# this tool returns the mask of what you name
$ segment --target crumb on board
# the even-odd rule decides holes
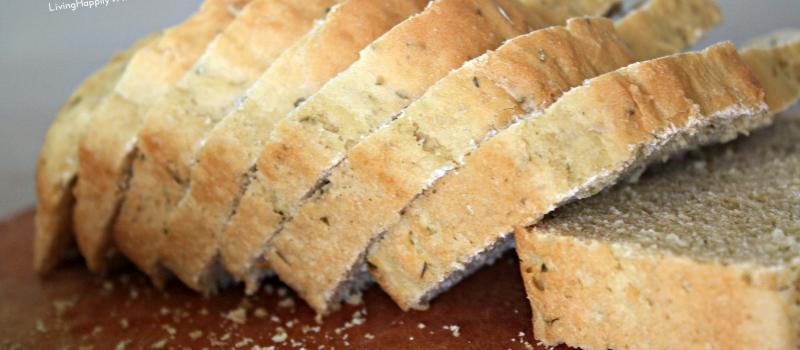
[[[41,333],[45,333],[48,331],[47,327],[44,322],[40,319],[36,319],[35,324],[36,330]]]
[[[225,316],[225,318],[237,324],[245,324],[247,320],[247,312],[245,308],[239,307],[239,308],[229,311]]]
[[[287,332],[281,327],[276,328],[277,333],[271,337],[271,340],[276,343],[282,343],[287,340],[288,336]]]
[[[424,329],[426,328],[426,324],[421,322],[419,324],[418,322],[417,328],[420,329]]]
[[[119,322],[121,328],[126,329],[129,327],[129,320],[128,322],[127,318],[121,318]]]
[[[196,340],[202,337],[203,333],[201,330],[195,330],[189,333],[190,340]]]
[[[238,342],[234,344],[234,347],[239,348],[243,347],[252,343],[253,343],[253,339],[248,337],[245,337]]]
[[[127,344],[131,342],[130,340],[121,340],[123,341],[118,342],[115,347],[115,350],[125,350],[127,346]]]
[[[167,338],[163,338],[151,344],[150,348],[155,349],[161,349],[165,348],[168,341],[168,339]]]
[[[259,307],[254,310],[254,316],[259,318],[263,318],[269,315],[265,308]]]
[[[177,331],[176,330],[176,329],[168,324],[163,324],[162,323],[161,328],[167,332],[170,337],[174,337]]]
[[[460,327],[457,325],[445,325],[444,327],[443,325],[443,329],[450,331],[454,337],[459,337],[460,335]]]
[[[287,297],[279,301],[278,306],[278,307],[285,308],[291,308],[295,306],[295,302],[293,298],[289,297]]]
[[[345,301],[347,303],[346,304],[354,306],[361,305],[363,302],[363,294],[360,292],[356,292],[350,294]]]
[[[71,298],[69,299],[58,299],[53,301],[53,306],[56,312],[57,317],[63,316],[64,314],[75,306],[77,302],[77,298]]]

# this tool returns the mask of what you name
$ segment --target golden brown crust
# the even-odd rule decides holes
[[[489,134],[505,128],[518,117],[533,112],[540,112],[566,91],[587,79],[632,63],[632,58],[626,47],[615,34],[612,23],[604,18],[570,20],[567,27],[551,27],[512,39],[493,52],[487,53],[452,72],[433,86],[418,100],[411,105],[392,123],[371,135],[347,153],[347,160],[332,170],[325,190],[303,204],[294,219],[286,223],[280,234],[295,237],[304,242],[304,252],[292,252],[293,258],[303,262],[299,274],[310,272],[334,283],[324,288],[336,289],[347,281],[350,271],[356,270],[368,245],[387,224],[396,220],[403,207],[449,169],[461,165],[465,156],[477,148]],[[333,239],[341,242],[334,245],[330,244]]]
[[[141,130],[138,135],[138,156],[132,167],[132,176],[118,217],[114,225],[114,237],[121,250],[141,268],[156,279],[161,278],[158,267],[158,254],[162,254],[176,274],[192,287],[199,289],[198,284],[182,269],[183,263],[172,260],[172,251],[159,251],[168,215],[183,193],[184,184],[188,181],[189,171],[195,152],[207,131],[222,118],[246,90],[283,51],[310,29],[316,19],[323,17],[327,7],[334,4],[336,0],[324,0],[300,3],[287,0],[256,0],[246,6],[237,17],[209,46],[204,54],[170,91],[148,110]],[[138,245],[139,241],[148,241],[148,247]]]
[[[615,244],[560,235],[544,226],[531,230],[517,229],[515,234],[523,279],[533,311],[534,335],[546,345],[567,344],[587,349],[796,349],[799,344],[795,303],[798,297],[799,268],[772,269],[755,266],[701,263],[685,257],[655,254],[627,244]]]
[[[247,1],[221,0],[207,0],[196,14],[181,24],[165,31],[161,38],[140,50],[134,56],[113,92],[94,113],[91,122],[92,127],[81,142],[79,153],[79,179],[75,189],[76,203],[73,222],[77,240],[91,271],[102,272],[107,268],[111,247],[110,225],[117,212],[124,182],[131,159],[132,151],[144,112],[153,103],[174,84],[200,55],[208,44],[234,17],[228,5],[242,4]]]
[[[738,126],[739,119],[760,121],[765,108],[763,93],[751,73],[741,61],[732,45],[721,44],[699,53],[674,56],[632,65],[594,79],[565,95],[542,115],[515,125],[485,143],[468,157],[463,167],[443,177],[431,190],[407,207],[401,220],[391,227],[369,258],[382,285],[393,284],[392,297],[404,308],[423,306],[441,283],[453,277],[479,254],[510,232],[512,225],[533,223],[556,206],[575,197],[588,196],[614,181],[624,172],[644,161],[663,147],[667,149],[686,147],[687,135],[702,134],[711,122],[723,130]],[[426,272],[421,279],[419,271],[425,266]]]
[[[311,95],[327,81],[358,59],[359,51],[402,20],[424,8],[426,0],[400,0],[376,2],[371,0],[349,0],[332,9],[323,21],[297,43],[283,53],[250,89],[242,107],[222,120],[208,136],[191,171],[191,188],[171,215],[167,225],[168,235],[161,248],[165,264],[185,280],[198,280],[201,287],[207,290],[212,282],[210,274],[218,250],[217,239],[225,220],[229,217],[236,197],[240,195],[261,144],[266,142],[273,125],[293,109],[298,100]],[[232,261],[249,260],[235,249],[222,250],[227,269],[237,278],[243,278],[245,270],[235,270],[238,265]],[[227,241],[235,245],[240,241],[232,239]]]
[[[71,224],[74,201],[72,190],[78,170],[78,146],[87,129],[92,114],[106,96],[118,82],[131,58],[138,50],[159,38],[160,34],[153,34],[137,42],[125,51],[116,55],[104,66],[87,78],[75,91],[64,106],[59,111],[45,138],[37,164],[36,181],[37,196],[36,225],[34,244],[34,265],[37,272],[45,273],[52,269],[65,255],[74,241]]]

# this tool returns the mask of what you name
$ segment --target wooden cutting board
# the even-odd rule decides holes
[[[433,302],[428,311],[403,312],[375,285],[367,291],[360,302],[350,305],[319,323],[315,322],[312,310],[276,279],[269,280],[257,295],[247,297],[240,286],[227,289],[219,296],[204,298],[173,281],[164,291],[155,290],[142,274],[130,269],[102,278],[90,274],[80,261],[68,263],[46,278],[39,278],[32,270],[33,211],[27,211],[0,223],[0,349],[199,349],[206,348],[247,349],[333,349],[539,349],[531,333],[531,313],[520,278],[516,255],[509,253],[492,266],[485,268]]]

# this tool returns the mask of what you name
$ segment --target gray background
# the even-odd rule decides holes
[[[200,0],[128,0],[103,8],[50,12],[47,0],[2,0],[0,11],[0,218],[32,205],[34,200],[33,172],[41,141],[54,114],[75,87],[90,73],[105,62],[113,53],[126,47],[139,37],[177,23],[194,11],[200,5]],[[725,15],[725,22],[702,43],[701,47],[720,40],[730,40],[741,45],[750,38],[778,28],[800,27],[800,0],[719,0]],[[50,0],[52,4],[73,0]]]

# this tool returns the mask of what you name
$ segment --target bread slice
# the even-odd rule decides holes
[[[141,124],[143,113],[185,73],[202,53],[207,45],[235,16],[235,8],[248,2],[244,0],[206,0],[198,12],[181,24],[165,31],[162,37],[138,51],[132,59],[113,91],[94,112],[90,122],[91,126],[79,145],[79,161],[78,180],[74,190],[76,200],[73,222],[77,243],[91,271],[104,272],[117,255],[112,247],[109,227],[118,210],[118,205],[125,184],[136,133]]]
[[[318,179],[341,158],[345,150],[355,144],[362,137],[392,119],[395,115],[423,93],[425,89],[464,61],[497,46],[504,40],[526,31],[528,27],[545,25],[532,14],[525,13],[514,2],[478,0],[436,0],[421,13],[401,23],[364,49],[359,60],[325,85],[276,126],[258,158],[252,180],[238,204],[222,235],[222,244],[236,244],[226,252],[233,252],[246,261],[246,280],[251,284],[250,291],[256,285],[260,272],[255,264],[264,251],[265,245],[271,236],[292,213],[303,197],[312,192]]]
[[[275,236],[268,256],[270,261],[284,259],[273,265],[287,264],[291,266],[293,278],[305,280],[302,295],[317,304],[327,305],[323,312],[336,306],[362,278],[364,253],[384,223],[393,221],[404,206],[437,178],[459,164],[467,154],[493,133],[533,110],[540,111],[572,86],[581,84],[584,79],[616,69],[633,61],[629,51],[616,35],[610,21],[596,18],[570,20],[566,27],[550,27],[509,40],[497,50],[470,61],[438,82],[391,123],[368,137],[348,152],[346,160],[334,167],[326,178],[326,186],[303,204],[296,215]]]
[[[501,44],[503,40],[519,35],[532,27],[545,26],[535,15],[511,1],[499,4],[482,0],[444,0],[434,2],[426,11],[399,25],[374,43],[363,53],[361,59],[302,105],[276,127],[257,164],[258,172],[248,188],[227,228],[227,233],[248,236],[240,239],[250,246],[240,245],[251,266],[251,273],[257,276],[258,270],[252,268],[272,234],[280,229],[281,224],[292,216],[298,205],[319,187],[327,171],[342,159],[345,152],[367,135],[391,121],[400,111],[417,98],[432,84],[465,61]],[[298,288],[288,266],[277,267],[279,275],[292,286]]]
[[[210,46],[193,68],[156,104],[147,112],[142,128],[138,135],[138,154],[132,165],[132,175],[113,229],[114,239],[123,253],[160,285],[166,276],[158,263],[158,248],[163,237],[167,216],[180,198],[189,176],[189,167],[205,133],[232,109],[248,88],[283,52],[312,28],[314,21],[323,17],[329,7],[335,4],[337,0],[320,0],[299,2],[288,0],[256,0],[242,10],[239,16]]]
[[[217,239],[227,218],[253,167],[261,145],[267,141],[273,126],[305,98],[313,94],[326,82],[358,59],[359,51],[404,19],[420,11],[425,7],[427,0],[395,0],[385,1],[363,0],[348,0],[332,8],[324,20],[318,23],[312,31],[281,55],[249,90],[242,106],[227,116],[209,133],[191,169],[189,190],[172,213],[167,223],[167,236],[160,248],[163,264],[190,286],[195,286],[205,292],[215,289],[217,280],[211,273],[221,269],[212,267],[219,263],[217,259],[218,250]],[[227,256],[231,271],[241,264],[234,259],[243,257],[235,250]]]
[[[401,140],[402,131],[387,131],[383,140],[375,139],[374,144],[355,150],[349,156],[349,169],[341,171],[339,180],[331,180],[334,185],[345,189],[331,189],[327,200],[345,204],[330,206],[315,205],[308,217],[338,217],[335,231],[350,232],[364,237],[356,250],[360,256],[372,240],[398,219],[401,211],[426,189],[435,188],[435,180],[463,165],[464,158],[497,132],[526,117],[495,124],[491,134],[473,139],[467,145],[447,144],[459,137],[452,134],[465,132],[449,126],[464,124],[469,116],[459,116],[456,110],[448,112],[459,119],[442,123],[437,116],[440,112],[431,113],[423,109],[411,118],[418,127],[415,132],[444,146],[446,165],[413,175],[409,173],[403,163],[420,163],[422,159],[409,158],[411,144],[405,147],[392,146],[390,151],[382,149]],[[528,104],[522,108],[528,117],[539,114],[564,92],[590,78],[626,65],[632,60],[613,60],[608,53],[595,51],[599,45],[591,40],[558,40],[555,44],[544,48],[532,39],[522,37],[511,41],[490,57],[491,61],[484,69],[493,81],[504,82],[514,79],[536,86],[542,85],[548,88],[543,93],[534,89],[511,88],[512,95]],[[638,47],[640,54],[661,54],[658,48],[669,47],[679,50],[691,45],[720,20],[719,9],[712,0],[685,1],[656,0],[628,14],[615,25],[616,31],[606,24],[608,35],[626,37],[634,42],[628,45],[624,40],[616,39],[622,47]],[[372,259],[386,268],[374,270],[374,274],[383,288],[404,309],[423,306],[434,294],[429,292],[430,285],[418,275],[429,273],[423,264],[424,273],[415,266],[397,268],[382,260],[388,260],[380,253],[395,254],[391,248],[378,248]],[[445,89],[441,95],[430,100],[432,106],[453,104],[463,100]],[[600,58],[608,58],[607,64],[596,71],[557,67],[556,63],[567,62],[581,66],[601,63]],[[521,66],[510,65],[521,60],[504,52],[524,46],[530,59]],[[663,42],[676,42],[671,37],[684,37],[685,30],[694,33],[689,41],[680,41],[684,46],[664,46]],[[663,32],[648,31],[646,36],[630,35],[630,31],[639,32],[641,27],[662,28]],[[574,76],[558,85],[551,83],[563,75],[562,71],[574,72]],[[311,234],[323,235],[307,227],[310,223],[297,223],[298,230]],[[371,203],[369,211],[356,213],[353,208],[365,206],[365,200]],[[570,26],[580,28],[578,19],[570,21]],[[638,61],[655,57],[634,56]],[[379,164],[380,168],[370,168],[367,163]],[[538,48],[542,57],[535,57],[539,54],[530,47]],[[647,49],[649,43],[658,49]],[[547,70],[534,70],[541,65]],[[354,259],[352,264],[364,264]],[[436,290],[443,291],[445,286]]]
[[[34,255],[34,268],[38,273],[47,273],[71,252],[74,240],[71,222],[74,203],[72,188],[75,184],[78,168],[78,144],[87,131],[91,116],[107,94],[112,91],[122,75],[132,56],[140,49],[158,39],[160,34],[152,34],[138,41],[124,52],[117,54],[104,66],[94,73],[79,86],[58,113],[47,133],[38,159],[36,175],[37,203],[35,222]]]
[[[585,197],[616,181],[623,174],[672,152],[693,145],[734,137],[737,131],[746,131],[767,122],[763,92],[731,44],[720,44],[700,53],[677,55],[636,64],[593,79],[567,93],[546,111],[500,132],[467,157],[462,167],[444,176],[429,190],[406,207],[399,221],[390,226],[369,256],[371,272],[403,308],[424,308],[429,300],[509,247],[512,226],[534,223],[550,210],[571,199]]]
[[[792,112],[774,126],[731,144],[691,153],[685,158],[651,169],[635,183],[618,186],[600,195],[559,209],[532,229],[518,229],[515,234],[525,284],[532,307],[535,336],[547,345],[564,343],[589,349],[797,349],[800,345],[800,243],[799,210],[800,179],[797,175],[800,164],[800,114]],[[800,94],[800,51],[797,44],[789,56],[790,47],[747,49],[742,56],[761,56],[760,65],[774,64],[777,75],[758,75],[765,85],[785,86],[788,90],[766,90],[771,112],[779,109]]]

